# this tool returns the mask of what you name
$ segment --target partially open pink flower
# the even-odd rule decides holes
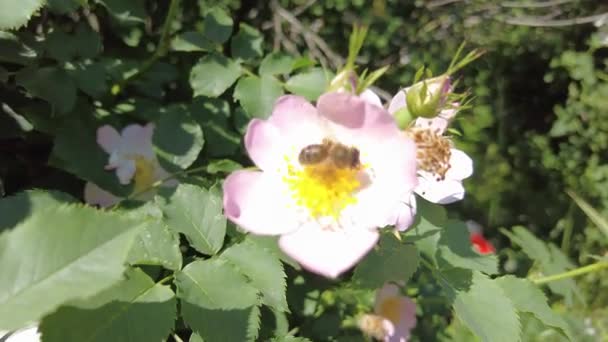
[[[157,181],[167,178],[169,175],[159,164],[153,149],[152,140],[154,124],[150,123],[144,126],[133,124],[126,126],[119,135],[116,129],[109,125],[101,126],[97,132],[97,141],[103,150],[109,154],[109,160],[105,170],[114,170],[120,183],[126,185],[134,181],[134,188],[133,193],[139,194],[138,199],[146,201],[153,193],[144,191]],[[118,202],[120,198],[100,188],[95,184],[88,182],[85,186],[84,196],[86,203],[97,204],[104,207],[113,205]],[[175,180],[162,184],[168,186],[175,186]]]
[[[266,235],[280,235],[279,244],[283,251],[311,271],[329,277],[336,277],[351,267],[374,246],[378,238],[377,228],[389,225],[395,202],[411,192],[417,183],[415,172],[415,150],[413,142],[399,131],[389,113],[382,108],[371,104],[357,96],[345,93],[328,93],[319,98],[316,108],[300,96],[283,96],[277,101],[269,120],[254,119],[250,122],[245,137],[245,146],[250,157],[261,171],[238,171],[231,174],[224,182],[224,211],[229,219],[251,233]],[[360,164],[346,167],[334,163],[330,153],[320,154],[322,161],[300,163],[302,149],[327,150],[324,139],[357,149]],[[351,149],[350,155],[350,160],[354,161]]]
[[[364,333],[381,341],[392,342],[407,342],[410,337],[411,330],[416,326],[416,305],[411,299],[399,293],[399,288],[395,285],[386,283],[382,288],[377,291],[374,310],[374,314],[364,315],[359,322],[359,326]]]
[[[442,204],[448,204],[463,199],[466,192],[461,182],[473,173],[473,163],[471,158],[462,151],[454,148],[452,143],[444,134],[450,122],[458,111],[458,103],[452,103],[443,108],[436,117],[427,119],[420,117],[405,130],[416,142],[417,150],[418,176],[419,182],[415,192],[430,202]],[[388,110],[393,114],[406,106],[406,95],[408,87],[398,93],[390,102]]]

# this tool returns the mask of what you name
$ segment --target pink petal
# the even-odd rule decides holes
[[[406,198],[400,201],[399,201],[395,207],[394,211],[387,221],[386,225],[393,225],[400,231],[404,231],[408,229],[414,222],[417,208],[415,195],[412,193]]]
[[[416,158],[414,142],[403,134],[399,134],[388,141],[379,140],[358,146],[362,151],[366,151],[367,157],[363,162],[368,163],[372,169],[373,177],[369,186],[360,190],[356,195],[357,201],[354,205],[345,209],[359,225],[365,223],[368,227],[382,227],[388,224],[393,225],[397,220],[396,205],[405,198],[408,198],[418,183],[416,172]],[[404,212],[403,220],[407,219]],[[407,221],[401,224],[406,225]]]
[[[135,174],[136,170],[136,166],[134,160],[121,160],[120,163],[116,167],[115,171],[120,183],[124,185],[129,184],[133,178]]]
[[[397,93],[391,100],[389,104],[388,109],[389,113],[393,114],[399,110],[400,109],[406,106],[406,96],[407,90],[410,88],[405,88]]]
[[[358,229],[343,229],[339,228],[335,230],[323,229],[319,224],[310,223],[290,234],[282,235],[279,241],[280,248],[288,255],[297,261],[305,268],[312,272],[331,278],[335,278],[352,267],[369,252],[376,243],[379,235],[376,230]]]
[[[299,96],[290,95],[286,95],[279,98],[276,102],[271,115],[267,121],[274,125],[279,131],[282,141],[278,145],[284,148],[288,146],[292,147],[298,151],[309,144],[318,143],[326,136],[320,123],[321,119],[317,112],[317,109],[304,98]]]
[[[390,283],[385,283],[382,288],[381,288],[376,291],[376,295],[374,305],[374,310],[376,314],[379,314],[380,307],[381,307],[383,302],[387,299],[401,295],[400,294],[399,287],[394,284]]]
[[[415,190],[417,194],[418,194],[430,202],[440,204],[449,204],[463,199],[465,194],[465,190],[460,181],[448,179],[441,181],[437,181],[431,177],[427,178],[421,176],[419,179],[419,183]]]
[[[121,142],[121,138],[119,134],[116,129],[109,125],[105,125],[98,128],[97,133],[97,142],[102,148],[106,153],[110,154],[120,146]]]
[[[266,235],[279,235],[295,230],[298,226],[298,220],[294,213],[285,206],[287,202],[280,190],[279,180],[265,173],[250,171],[235,171],[226,178],[223,187],[224,193],[223,204],[226,217],[247,231],[255,234]]]
[[[465,179],[469,177],[473,174],[473,161],[467,154],[460,150],[455,149],[451,149],[450,163],[450,167],[446,174],[446,178],[457,180],[461,180]]]
[[[155,157],[152,144],[152,137],[154,129],[154,124],[150,123],[144,126],[136,124],[132,124],[125,127],[121,132],[122,138],[122,147],[124,152],[128,154],[134,154],[142,156],[148,159],[151,159]]]
[[[271,170],[277,166],[277,163],[281,162],[282,158],[282,145],[284,142],[278,129],[275,125],[267,121],[257,119],[253,119],[249,124],[244,140],[248,154],[257,167],[263,170]]]
[[[335,92],[322,95],[317,102],[317,108],[321,116],[326,118],[332,123],[331,128],[335,129],[339,139],[342,143],[357,145],[359,141],[364,140],[368,142],[372,142],[378,139],[385,139],[398,132],[398,128],[392,116],[384,109],[372,104],[357,96],[351,94]]]
[[[417,323],[416,314],[416,306],[414,302],[409,298],[401,295],[400,302],[400,318],[401,318],[399,322],[393,322],[395,329],[394,334],[385,341],[394,342],[404,342],[408,341],[411,335],[411,330],[415,327]]]
[[[95,184],[90,182],[86,182],[84,190],[84,202],[94,205],[99,205],[102,207],[109,207],[119,202],[122,199],[100,188]]]
[[[370,89],[366,89],[361,93],[360,92],[359,97],[371,104],[375,105],[379,107],[383,107],[382,102],[379,96],[374,92]]]

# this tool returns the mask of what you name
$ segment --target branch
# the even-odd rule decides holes
[[[500,3],[500,6],[508,8],[543,8],[555,6],[571,2],[574,0],[550,0],[548,1],[531,1],[525,2],[507,1]]]
[[[600,20],[604,19],[608,19],[608,12],[598,14],[584,17],[579,17],[568,19],[544,20],[538,17],[510,18],[496,18],[494,19],[508,24],[515,25],[527,26],[536,27],[561,27],[593,23]]]
[[[176,15],[180,0],[171,0],[166,18],[163,25],[159,42],[154,53],[147,59],[143,61],[140,68],[130,75],[113,86],[111,89],[113,95],[117,94],[129,83],[150,69],[158,60],[166,55],[170,46],[170,37],[171,25]]]

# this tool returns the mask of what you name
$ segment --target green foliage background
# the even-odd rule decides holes
[[[462,113],[455,126],[463,135],[454,139],[475,161],[475,174],[465,182],[467,198],[449,210],[451,216],[478,221],[486,228],[485,233],[497,245],[500,271],[521,276],[538,271],[562,271],[574,264],[586,264],[606,254],[606,238],[565,193],[569,188],[608,217],[608,23],[598,27],[591,24],[541,28],[508,23],[509,19],[545,15],[553,9],[506,7],[492,1],[461,1],[433,7],[426,1],[291,1],[183,0],[165,35],[163,21],[170,9],[168,1],[90,1],[52,0],[30,20],[0,16],[2,26],[24,26],[18,30],[0,31],[0,102],[0,176],[4,196],[33,188],[57,189],[81,198],[83,182],[78,178],[93,181],[122,195],[130,192],[102,171],[105,156],[73,145],[85,141],[101,123],[122,126],[133,121],[155,121],[165,130],[154,137],[159,157],[169,171],[207,165],[202,177],[190,177],[187,182],[212,188],[203,194],[187,187],[169,195],[186,202],[212,197],[213,186],[231,170],[250,163],[241,149],[241,135],[249,118],[267,116],[274,99],[288,91],[314,99],[346,55],[352,23],[369,23],[370,31],[357,64],[374,69],[390,64],[390,69],[376,86],[392,94],[411,81],[418,67],[426,65],[436,72],[444,71],[462,40],[486,51],[486,55],[459,73],[460,89],[468,89],[474,97],[473,108]],[[339,319],[358,310],[371,294],[287,269],[291,326],[299,327],[301,335],[312,339],[355,340],[355,328],[339,329]],[[187,296],[180,290],[191,287],[189,273],[213,273],[249,287],[252,296],[234,304],[233,319],[275,328],[278,332],[286,329],[285,299],[265,292],[264,275],[236,273],[227,264],[243,262],[241,253],[260,241],[246,240],[214,261],[193,262],[176,275],[185,317],[205,313],[221,322],[225,318],[201,296]],[[554,308],[564,313],[579,336],[592,327],[598,336],[608,337],[608,279],[600,273],[583,276],[578,284],[560,283],[547,293]],[[466,340],[469,333],[459,320],[451,321],[449,306],[431,302],[442,286],[418,271],[409,289],[426,307],[413,335],[416,340]],[[556,7],[562,16],[579,17],[608,11],[608,5],[583,0],[566,2]],[[150,304],[171,312],[166,303],[176,301],[169,289],[137,272],[137,287],[152,288]],[[530,341],[547,328],[530,314],[519,318]],[[163,236],[172,241],[173,250],[164,259],[165,269],[181,269],[177,239],[167,230]],[[551,246],[541,255],[525,241],[536,241],[515,227],[524,226]],[[222,242],[189,242],[199,252],[214,256],[222,246]],[[157,203],[171,219],[180,220],[186,207]],[[77,306],[64,308],[53,318],[59,321],[79,312]],[[238,242],[241,238],[229,224],[227,234]],[[263,255],[258,258],[274,268],[276,260]],[[266,307],[253,302],[259,290]],[[163,142],[163,137],[183,136],[183,140]],[[364,280],[365,264],[353,276]],[[203,331],[214,321],[196,321]],[[259,339],[275,336],[267,329],[260,333]],[[454,300],[472,300],[455,292]],[[482,283],[487,279],[480,273],[473,278]],[[560,260],[559,249],[572,261]],[[542,340],[560,340],[555,333]],[[249,337],[250,330],[232,332]],[[198,229],[181,223],[181,229]],[[37,1],[25,1],[36,9]]]

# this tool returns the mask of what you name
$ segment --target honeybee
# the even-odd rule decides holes
[[[321,144],[312,144],[305,147],[300,151],[298,158],[300,164],[309,166],[316,165],[332,165],[337,168],[350,168],[355,169],[360,167],[360,152],[357,148],[347,146],[338,142],[333,141],[328,138],[324,138]]]

